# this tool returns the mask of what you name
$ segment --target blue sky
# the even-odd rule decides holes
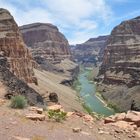
[[[57,26],[62,33],[66,36],[70,43],[71,44],[75,44],[84,42],[89,39],[89,38],[94,37],[101,35],[110,34],[111,31],[113,27],[114,27],[124,20],[130,19],[140,15],[140,0],[0,0],[0,7],[8,9],[14,17],[18,25],[22,25],[31,23],[36,22],[51,23]]]

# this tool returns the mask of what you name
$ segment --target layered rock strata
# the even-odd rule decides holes
[[[136,85],[140,85],[140,17],[138,17],[131,20],[125,21],[123,22],[119,25],[114,28],[108,40],[107,47],[105,50],[103,62],[100,70],[100,74],[104,74],[104,79],[106,82],[115,83],[119,83],[125,84],[131,87]]]
[[[0,10],[0,53],[6,57],[7,57],[8,65],[9,70],[13,73],[20,79],[27,82],[32,82],[34,73],[33,72],[33,61],[28,49],[26,48],[21,36],[19,29],[16,23],[11,15],[7,10],[1,9]]]
[[[7,97],[19,94],[24,95],[28,100],[28,101],[31,105],[40,104],[44,104],[43,101],[42,97],[34,90],[27,85],[27,81],[29,83],[36,82],[37,84],[37,80],[34,76],[33,68],[34,62],[30,54],[28,49],[26,48],[21,36],[19,29],[16,23],[10,13],[6,10],[1,8],[0,11],[0,86],[1,92],[0,96],[5,96]]]
[[[69,49],[69,45],[67,40],[62,33],[60,33],[57,27],[51,24],[43,23],[32,23],[34,24],[25,25],[21,27],[20,28],[21,31],[25,42],[28,47],[30,47],[32,53],[34,57],[39,57],[44,58],[50,62],[54,64],[59,63],[66,58],[70,58],[71,56],[70,50]]]
[[[122,23],[114,28],[108,40],[107,44],[107,48],[105,49],[103,61],[102,65],[99,72],[99,80],[103,80],[102,87],[98,86],[103,90],[102,94],[106,100],[112,104],[112,106],[118,107],[120,111],[125,111],[130,109],[139,111],[140,109],[140,93],[139,95],[140,87],[140,17],[136,17],[136,18],[122,22]]]
[[[25,25],[21,27],[20,28],[21,31],[25,42],[28,47],[31,51],[33,56],[36,61],[40,66],[42,69],[63,75],[63,74],[68,76],[68,79],[66,79],[63,81],[61,82],[67,85],[72,85],[72,83],[77,75],[78,71],[78,66],[74,63],[71,60],[71,53],[68,42],[64,35],[59,31],[57,27],[51,24],[45,23],[32,23],[34,24]]]

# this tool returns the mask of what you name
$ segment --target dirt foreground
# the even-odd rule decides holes
[[[1,104],[0,107],[0,140],[118,140],[116,139],[123,140],[138,140],[140,139],[137,135],[130,131],[126,131],[115,126],[109,125],[105,125],[102,120],[96,120],[94,117],[93,121],[86,121],[83,117],[76,115],[70,115],[70,116],[66,118],[66,120],[61,122],[61,123],[48,119],[46,110],[42,113],[46,115],[45,120],[41,121],[33,120],[28,119],[25,117],[27,113],[32,113],[29,109],[29,107],[23,110],[11,109],[9,106],[9,101],[5,101],[5,103]],[[74,133],[73,129],[78,129],[78,131]]]

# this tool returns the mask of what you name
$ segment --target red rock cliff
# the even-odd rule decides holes
[[[8,11],[4,9],[0,9],[0,53],[6,57],[8,61],[8,67],[10,71],[20,79],[27,82],[32,82],[33,78],[33,69],[32,65],[33,63],[31,55],[29,53],[28,49],[26,48],[21,36],[19,29],[14,19]]]
[[[67,40],[62,33],[60,33],[57,27],[51,24],[38,23],[34,23],[34,24],[25,25],[21,27],[20,28],[21,31],[25,42],[27,46],[31,48],[32,53],[34,57],[39,56],[41,56],[45,58],[51,62],[53,63],[58,62],[66,58],[70,58],[70,52],[69,45]]]
[[[122,22],[122,23],[114,28],[108,40],[107,47],[105,50],[104,56],[103,63],[100,70],[100,74],[104,74],[104,81],[106,82],[122,84],[125,84],[131,87],[136,85],[140,85],[140,17],[139,17],[126,21]]]
[[[25,96],[28,101],[29,105],[43,105],[44,103],[43,99],[39,93],[38,93],[27,85],[27,82],[36,82],[37,85],[37,83],[36,78],[32,75],[34,75],[33,68],[33,61],[31,56],[23,41],[17,25],[10,13],[7,10],[0,8],[0,98],[6,96],[4,97],[10,98],[11,96],[20,95],[18,94]]]

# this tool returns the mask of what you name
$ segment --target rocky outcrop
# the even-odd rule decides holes
[[[46,58],[38,56],[35,56],[34,59],[39,65],[39,69],[40,68],[47,71],[53,72],[64,73],[64,70],[61,68],[59,68],[57,67],[48,60]]]
[[[56,65],[56,67],[63,70],[63,75],[67,76],[66,77],[66,79],[63,79],[60,83],[67,86],[72,86],[74,81],[77,79],[80,69],[79,71],[79,65],[68,59],[66,59],[64,60],[59,64]]]
[[[82,62],[86,64],[86,65],[88,64],[92,64],[96,63],[97,60],[101,61],[102,59],[104,50],[106,46],[106,42],[108,38],[108,36],[100,36],[96,38],[92,38],[87,41],[86,42],[81,44],[77,44],[76,46],[71,46],[72,53],[74,57],[74,60],[75,58],[78,62]]]
[[[138,17],[131,20],[125,21],[121,23],[121,24],[114,28],[108,40],[107,47],[105,50],[104,56],[103,63],[100,70],[100,74],[104,74],[105,78],[104,77],[105,82],[116,83],[120,84],[120,83],[128,85],[130,87],[140,84],[140,17]]]
[[[112,124],[117,126],[121,128],[128,129],[136,130],[138,126],[139,128],[140,126],[140,112],[133,111],[129,111],[126,113],[118,113],[113,116],[110,116],[104,119],[104,123],[107,124],[112,123]]]
[[[16,23],[13,18],[7,10],[1,9],[0,10],[0,54],[5,56],[7,57],[8,65],[9,70],[13,73],[20,79],[27,82],[33,82],[33,74],[34,76],[33,69],[33,63],[34,63],[28,49],[26,48],[21,36],[19,29]]]
[[[0,96],[4,96],[8,97],[19,94],[24,95],[28,100],[29,104],[33,105],[38,104],[43,104],[43,100],[41,96],[34,90],[27,85],[27,82],[36,82],[37,84],[37,80],[34,76],[33,67],[34,63],[28,49],[26,48],[21,36],[19,29],[14,19],[8,11],[4,9],[0,9],[0,85],[1,92]]]
[[[2,86],[4,86],[6,91],[4,94],[6,95],[1,95],[3,94],[2,90],[0,96],[5,96],[6,98],[10,98],[11,96],[15,96],[19,94],[25,96],[27,99],[29,104],[32,105],[43,105],[44,103],[43,99],[36,91],[31,88],[23,81],[19,79],[8,69],[7,69],[6,65],[8,65],[7,58],[3,57],[0,57],[0,84],[1,84],[0,88],[1,90]]]
[[[55,64],[56,63],[60,63],[62,59],[69,58],[71,57],[70,49],[69,51],[69,45],[67,40],[62,33],[60,33],[57,27],[51,24],[43,23],[32,23],[34,24],[25,25],[21,27],[20,28],[21,31],[25,42],[28,47],[30,47],[32,53],[35,58],[40,57],[44,58],[50,62]]]

